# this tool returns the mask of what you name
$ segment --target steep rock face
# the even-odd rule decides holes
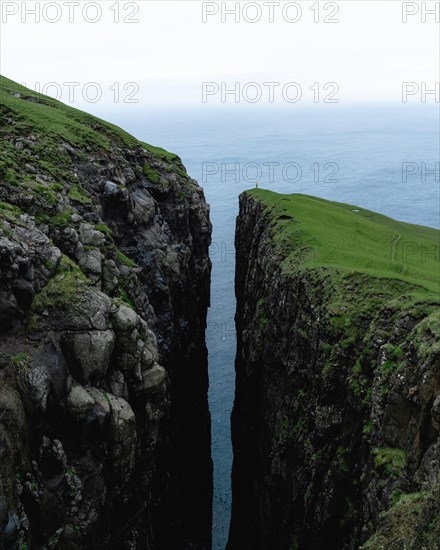
[[[258,191],[241,195],[236,237],[237,266],[236,277],[237,315],[236,395],[232,419],[234,455],[233,476],[233,512],[228,549],[357,549],[364,543],[366,548],[439,548],[439,522],[440,423],[440,323],[438,294],[420,289],[401,279],[380,279],[357,270],[341,272],[334,266],[308,266],[306,259],[311,247],[299,222],[280,199],[274,209]],[[391,265],[395,264],[394,244],[398,239],[390,235]],[[334,254],[336,244],[333,240],[324,251],[326,256]],[[332,220],[323,218],[321,226],[330,232]],[[427,240],[427,249],[438,257],[438,250]],[[413,269],[402,266],[403,275]],[[375,227],[368,225],[371,235]]]
[[[1,79],[0,136],[2,151],[0,173],[0,549],[21,548],[209,549],[210,545],[212,483],[210,449],[210,421],[207,400],[207,355],[204,339],[206,313],[209,302],[210,263],[208,253],[211,230],[208,207],[196,182],[189,178],[178,156],[137,141],[116,127]]]

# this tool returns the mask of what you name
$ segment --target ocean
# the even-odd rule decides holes
[[[213,550],[224,550],[228,534],[231,500],[230,478],[232,459],[230,432],[230,414],[233,405],[235,376],[234,365],[236,343],[234,320],[235,307],[234,284],[235,257],[234,252],[235,221],[238,210],[238,195],[258,182],[260,187],[286,193],[302,193],[361,206],[409,223],[440,227],[440,186],[439,182],[440,130],[438,105],[360,105],[346,106],[331,104],[298,109],[291,105],[284,108],[257,105],[213,108],[206,105],[190,109],[158,109],[130,116],[106,113],[106,117],[142,140],[177,153],[182,159],[189,173],[203,187],[210,206],[213,226],[213,243],[210,251],[213,264],[211,302],[208,318],[207,337],[210,382],[209,401],[212,418],[212,453],[214,464],[214,501]]]

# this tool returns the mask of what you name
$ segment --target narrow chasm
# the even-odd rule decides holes
[[[97,550],[212,550],[213,507],[216,550],[224,546],[230,505],[228,419],[236,331],[236,386],[232,420],[232,513],[227,550],[378,550],[440,548],[440,334],[438,256],[426,254],[423,262],[404,250],[438,250],[439,231],[426,227],[414,226],[353,206],[303,195],[280,195],[259,188],[242,194],[236,230],[236,261],[225,262],[224,272],[213,280],[214,305],[207,324],[211,287],[211,220],[204,193],[174,153],[138,140],[117,127],[0,77],[0,476],[0,550]],[[223,294],[233,283],[235,266],[236,330],[230,326],[235,303]],[[208,405],[208,342],[214,374],[209,396],[215,432]],[[214,493],[211,434],[217,470]],[[224,231],[220,240],[233,240]]]

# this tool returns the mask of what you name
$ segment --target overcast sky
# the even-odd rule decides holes
[[[25,2],[27,9],[37,8],[41,22],[35,22],[35,15],[23,11],[22,2],[2,1],[1,44],[1,73],[32,88],[53,82],[57,85],[44,89],[51,95],[62,94],[61,100],[94,111],[83,98],[83,91],[92,103],[100,92],[99,107],[106,108],[116,100],[128,102],[123,107],[132,112],[140,107],[201,105],[203,82],[209,82],[205,103],[221,105],[221,86],[230,89],[240,83],[241,103],[246,104],[261,92],[261,102],[270,98],[268,82],[280,83],[271,88],[274,102],[284,102],[283,90],[290,102],[300,90],[303,106],[314,99],[335,98],[345,103],[388,101],[400,103],[402,82],[424,83],[431,89],[439,79],[439,26],[434,15],[427,14],[423,23],[422,5],[433,7],[440,2],[403,3],[395,0],[320,2],[276,2],[270,7],[267,2],[240,2],[237,15],[224,15],[227,21],[222,23],[222,11],[233,8],[236,2],[202,2],[198,0],[119,2],[65,2]],[[70,97],[66,82],[79,83]],[[403,12],[408,12],[407,23],[402,22]],[[227,95],[226,102],[234,103],[234,96]],[[283,87],[294,81],[298,86]],[[416,92],[409,100],[418,101]],[[252,81],[258,85],[245,86]]]

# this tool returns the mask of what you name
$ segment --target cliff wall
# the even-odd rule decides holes
[[[299,195],[278,195],[261,189],[241,194],[236,236],[237,353],[236,364],[236,394],[232,420],[234,455],[233,476],[233,510],[228,550],[356,549],[407,548],[439,548],[439,499],[437,490],[440,468],[440,340],[438,231],[406,224],[354,207]]]
[[[208,208],[201,188],[189,177],[178,156],[141,142],[112,125],[21,87],[3,77],[0,82],[0,139],[2,151],[0,166],[0,513],[0,549],[100,548],[129,549],[209,549],[211,534],[212,468],[210,454],[210,419],[207,401],[207,355],[204,337],[207,308],[209,304],[210,264],[208,253],[211,231]]]

